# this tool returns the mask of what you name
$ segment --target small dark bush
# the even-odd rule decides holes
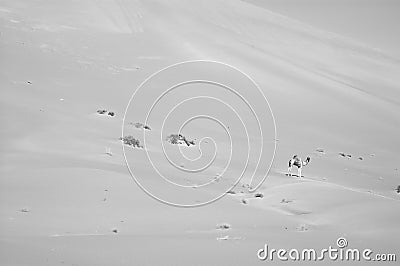
[[[342,152],[340,152],[339,155],[343,157],[347,157],[350,158],[353,156],[350,154],[346,154]]]
[[[146,130],[151,130],[151,128],[149,126],[139,122],[135,122],[137,123],[129,123],[139,129],[142,128]]]
[[[120,140],[122,140],[124,144],[134,147],[140,148],[144,148],[143,147],[140,143],[140,141],[132,136],[129,135],[129,136],[120,137]]]
[[[185,143],[187,146],[194,145],[196,145],[195,144],[194,140],[190,140],[186,139],[187,138],[180,134],[170,134],[166,139],[166,141],[172,144],[181,144]]]
[[[292,202],[292,200],[282,199],[280,203],[285,203],[286,204]]]
[[[230,229],[231,226],[230,225],[226,223],[221,223],[223,224],[219,224],[215,227],[217,228],[215,229],[226,230]]]
[[[262,198],[265,196],[261,193],[257,193],[253,196],[256,198]]]
[[[172,144],[178,144],[179,140],[179,136],[176,134],[172,134],[166,138],[166,141],[170,142]]]
[[[396,192],[399,193],[400,193],[400,185],[398,185],[396,189]]]

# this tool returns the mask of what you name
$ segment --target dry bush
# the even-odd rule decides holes
[[[143,146],[141,145],[139,140],[130,135],[128,136],[120,137],[120,140],[122,140],[124,144],[134,147],[141,148],[143,148]]]
[[[188,146],[192,145],[196,145],[195,144],[194,140],[190,140],[186,139],[187,138],[180,134],[172,134],[168,136],[167,135],[166,141],[172,144],[184,144],[184,143]]]

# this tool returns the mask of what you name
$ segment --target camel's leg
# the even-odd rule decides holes
[[[292,167],[288,167],[288,174],[286,175],[291,176],[291,173]]]
[[[303,178],[302,177],[301,169],[302,171],[301,167],[299,168],[298,169],[298,174],[299,178]]]

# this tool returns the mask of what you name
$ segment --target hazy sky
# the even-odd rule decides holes
[[[400,0],[245,0],[273,11],[317,27],[323,29],[343,35],[367,44],[375,48],[378,48],[395,57],[400,58]]]

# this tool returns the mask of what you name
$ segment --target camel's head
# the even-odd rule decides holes
[[[309,158],[311,157],[307,157],[306,160],[307,163],[309,163],[311,159]]]
[[[297,155],[295,155],[294,154],[293,159],[295,159],[299,156]]]

